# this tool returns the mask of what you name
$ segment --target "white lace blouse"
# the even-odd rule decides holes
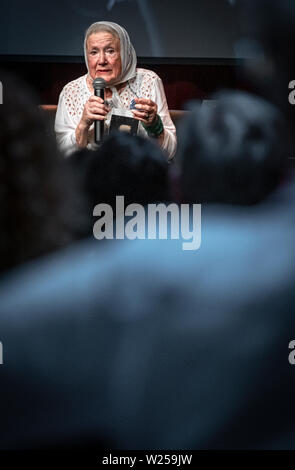
[[[127,85],[119,95],[115,87],[111,87],[112,92],[111,105],[112,109],[121,108],[129,110],[131,102],[134,98],[145,98],[153,100],[158,106],[158,113],[161,117],[164,128],[164,136],[162,147],[168,154],[169,158],[172,158],[176,150],[176,130],[170,116],[162,81],[157,74],[152,71],[138,68],[136,76],[127,82]],[[55,130],[59,146],[64,153],[68,155],[78,148],[76,141],[75,132],[77,126],[81,118],[84,106],[91,94],[86,82],[87,74],[72,81],[65,86],[60,94],[55,122]],[[139,132],[147,137],[147,132],[139,122]],[[105,121],[106,129],[109,126],[111,117],[112,110]],[[93,133],[87,148],[94,148]],[[90,131],[95,126],[91,125]]]

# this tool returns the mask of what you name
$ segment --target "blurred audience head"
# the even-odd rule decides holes
[[[211,202],[232,204],[251,205],[260,202],[277,187],[283,177],[286,159],[286,152],[283,147],[286,141],[284,121],[279,112],[268,102],[244,92],[225,91],[213,96],[213,106],[206,106],[196,103],[191,105],[191,112],[183,123],[178,153],[178,159],[180,166],[180,185],[184,202],[195,203]]]
[[[124,132],[117,132],[108,136],[100,148],[96,151],[83,150],[75,154],[69,159],[79,177],[84,191],[88,196],[90,207],[91,216],[95,205],[102,203],[108,204],[115,210],[116,196],[124,196],[125,205],[136,203],[143,205],[150,203],[163,202],[169,200],[169,193],[168,164],[165,156],[159,146],[148,139],[138,136],[133,136]]]
[[[71,182],[57,150],[55,140],[48,131],[46,119],[37,104],[37,100],[32,91],[27,85],[17,78],[4,72],[0,72],[0,77],[3,87],[3,104],[0,104],[0,223],[1,227],[0,240],[0,273],[21,263],[49,252],[66,244],[74,238],[75,225],[78,215],[72,206],[70,190]]]
[[[252,78],[256,81],[264,95],[280,107],[284,112],[288,118],[290,124],[294,129],[295,121],[295,107],[291,105],[288,100],[288,96],[290,92],[288,88],[290,81],[295,80],[295,64],[294,59],[293,46],[295,39],[295,4],[294,0],[241,0],[241,14],[244,39],[254,46],[258,54],[257,60],[245,62]]]

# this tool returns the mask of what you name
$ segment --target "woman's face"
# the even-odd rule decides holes
[[[111,34],[112,33],[102,31],[102,32],[95,33],[90,35],[87,41],[87,54],[89,73],[92,79],[98,78],[102,78],[109,84],[111,84],[120,76],[122,67],[120,52],[120,40]]]

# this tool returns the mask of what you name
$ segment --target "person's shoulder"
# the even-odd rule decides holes
[[[74,94],[79,93],[84,89],[85,85],[85,75],[82,76],[77,78],[78,79],[73,80],[65,85],[62,91],[64,95],[72,95],[74,92]]]
[[[136,69],[137,75],[138,77],[147,79],[156,81],[161,79],[160,78],[154,71],[148,69],[138,68]]]

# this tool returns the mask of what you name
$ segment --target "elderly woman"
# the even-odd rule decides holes
[[[94,143],[94,120],[104,120],[106,129],[109,125],[111,117],[111,108],[123,108],[130,110],[134,118],[139,120],[139,133],[154,137],[162,148],[167,152],[169,158],[173,158],[176,148],[176,130],[169,113],[162,81],[153,71],[136,68],[136,54],[125,29],[115,23],[102,21],[92,24],[86,32],[84,44],[85,59],[88,70],[87,74],[67,84],[60,94],[55,124],[55,129],[60,147],[65,153],[69,154],[78,148],[93,147]],[[107,84],[105,91],[105,101],[94,95],[92,83],[95,78],[103,78]]]

